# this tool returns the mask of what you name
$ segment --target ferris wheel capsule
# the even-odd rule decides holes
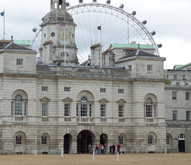
[[[121,4],[120,7],[122,10],[124,8],[124,4]]]
[[[141,23],[144,25],[148,24],[147,23],[147,21],[145,20]]]
[[[110,4],[111,2],[111,0],[107,0],[107,2],[105,3]]]
[[[93,0],[93,2],[97,2],[97,0]]]
[[[132,14],[134,17],[136,15],[136,11],[133,11]]]
[[[83,0],[79,0],[79,3],[83,3]]]

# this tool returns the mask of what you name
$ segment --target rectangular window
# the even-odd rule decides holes
[[[42,91],[48,91],[48,87],[44,86],[42,87]]]
[[[42,103],[42,116],[44,117],[48,116],[48,103]]]
[[[106,88],[100,88],[100,93],[105,93],[106,92]]]
[[[70,89],[72,88],[68,87],[64,87],[64,91],[66,92],[70,92]]]
[[[177,110],[173,110],[172,114],[172,118],[175,122],[177,119]]]
[[[118,117],[124,117],[123,108],[125,107],[123,105],[119,105],[118,108]]]
[[[148,72],[152,72],[153,68],[153,66],[151,65],[147,65],[147,70]]]
[[[184,80],[186,78],[185,75],[182,75],[182,79]]]
[[[64,104],[64,116],[70,116],[70,104]]]
[[[186,111],[186,121],[190,121],[190,111]]]
[[[16,60],[16,65],[18,65],[22,66],[23,64],[23,59],[19,58],[17,59]]]
[[[124,93],[124,89],[118,89],[118,93]]]
[[[177,92],[172,92],[172,100],[176,100],[177,98]]]
[[[106,105],[105,104],[101,104],[100,107],[100,116],[102,117],[106,117]]]
[[[177,75],[173,75],[173,80],[176,80],[177,79]]]
[[[186,100],[190,100],[190,92],[186,92],[185,97]]]
[[[179,86],[181,84],[178,82],[176,82],[176,86]]]

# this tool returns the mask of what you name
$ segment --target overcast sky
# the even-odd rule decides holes
[[[122,3],[125,5],[124,10],[130,13],[135,10],[137,13],[136,18],[141,21],[146,19],[149,23],[146,26],[149,31],[156,31],[156,36],[154,36],[156,43],[161,43],[164,45],[160,50],[160,54],[162,57],[166,57],[165,68],[173,68],[174,64],[185,64],[191,62],[190,58],[191,54],[190,47],[191,49],[191,0],[126,0],[111,0],[111,5],[118,7]],[[5,9],[6,27],[6,39],[10,39],[12,34],[15,40],[31,40],[34,38],[34,34],[32,31],[33,26],[38,28],[41,23],[41,18],[45,16],[50,9],[50,0],[0,0],[0,13]],[[0,39],[4,38],[3,37],[3,17],[0,17]],[[71,6],[78,4],[78,0],[68,0]],[[96,0],[100,3],[105,3],[107,0]],[[93,1],[87,0],[83,1],[88,3]]]

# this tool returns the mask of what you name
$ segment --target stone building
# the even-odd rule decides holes
[[[184,112],[188,115],[190,102],[185,100],[182,104],[171,99],[171,93],[180,89],[180,95],[184,95],[190,89],[186,85],[182,87],[173,84],[165,86],[163,65],[165,58],[154,55],[154,49],[152,46],[131,44],[126,45],[114,44],[100,56],[100,43],[91,47],[92,57],[87,62],[82,65],[78,65],[77,51],[77,47],[75,43],[75,24],[72,17],[66,12],[65,1],[51,0],[51,10],[42,20],[42,43],[40,49],[40,55],[39,62],[36,64],[36,52],[26,47],[22,46],[10,41],[0,41],[0,153],[4,154],[23,153],[32,153],[36,150],[40,153],[60,153],[62,148],[65,153],[88,153],[88,144],[107,144],[108,150],[110,145],[116,144],[121,144],[121,151],[126,152],[164,152],[167,145],[169,151],[178,152],[178,135],[180,134],[180,141],[185,132],[185,127],[186,120],[177,122],[172,119],[171,110],[174,118],[174,106],[179,107],[176,111],[182,110],[181,104],[184,108]],[[182,114],[178,112],[181,120],[184,120]],[[169,76],[173,74],[174,70],[168,72]],[[102,63],[96,62],[101,59]],[[181,127],[177,129],[177,124]],[[176,69],[175,72],[180,73]]]

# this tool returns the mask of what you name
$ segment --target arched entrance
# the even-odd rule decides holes
[[[79,133],[77,139],[78,137],[77,143],[77,147],[78,153],[89,153],[88,145],[91,144],[91,146],[94,142],[94,135],[91,131],[85,130],[83,131],[82,131]]]
[[[70,150],[71,142],[72,136],[70,134],[66,134],[64,137],[64,152],[65,154],[69,154]]]
[[[178,138],[178,146],[179,152],[185,152],[185,138],[184,134],[180,134]]]
[[[100,144],[104,145],[105,143],[107,146],[108,140],[108,136],[106,134],[102,134],[100,137]]]

